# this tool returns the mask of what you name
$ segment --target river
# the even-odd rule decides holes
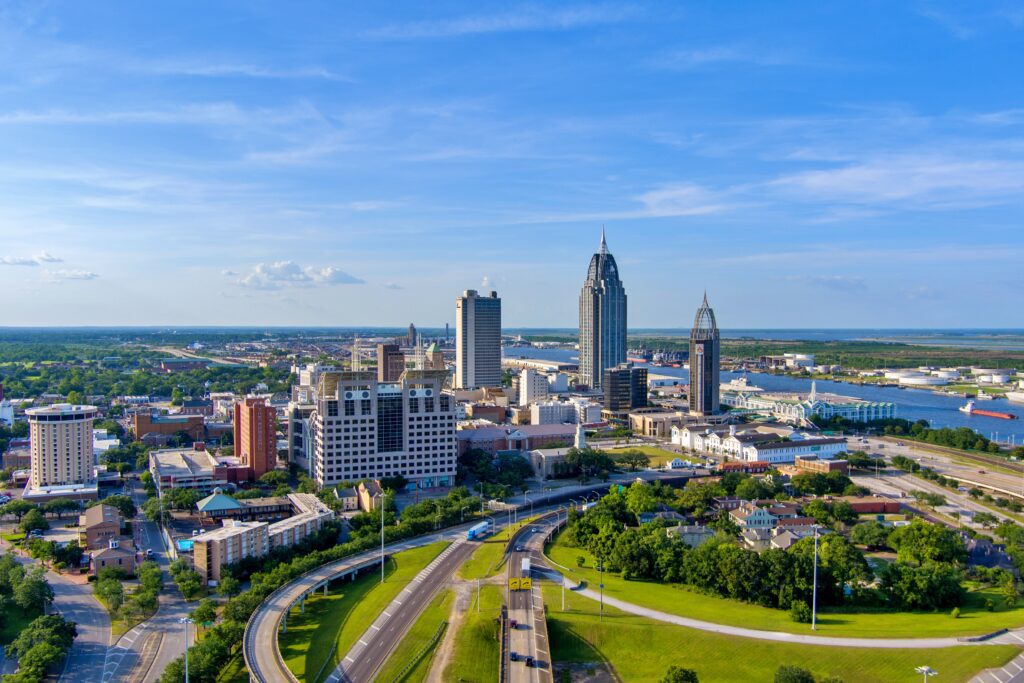
[[[898,417],[914,421],[924,419],[933,427],[968,427],[991,439],[1024,445],[1024,405],[1010,403],[1005,400],[982,401],[977,404],[980,408],[1015,414],[1022,419],[1010,420],[968,415],[959,411],[967,399],[935,393],[927,390],[852,384],[817,379],[817,390],[874,401],[896,403]],[[808,394],[812,380],[792,377],[759,373],[747,373],[748,382],[765,390]],[[532,358],[555,361],[577,362],[576,350],[562,349],[505,348],[505,357]],[[678,377],[688,383],[688,371],[682,368],[650,367],[650,374]],[[743,373],[722,372],[722,381],[726,382],[743,375]]]

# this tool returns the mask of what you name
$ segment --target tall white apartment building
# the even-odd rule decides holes
[[[575,423],[577,416],[577,407],[574,403],[557,401],[536,402],[530,406],[531,414],[531,424],[536,425],[544,425],[570,423]]]
[[[479,295],[476,290],[467,290],[456,301],[456,369],[455,388],[464,389],[500,386],[502,377],[501,358],[501,300],[493,290],[485,297]]]
[[[532,368],[526,368],[521,371],[520,375],[518,388],[519,392],[518,399],[518,403],[520,407],[524,407],[547,398],[549,394],[549,383],[547,375],[543,374]]]
[[[312,477],[323,486],[331,486],[339,482],[401,475],[420,488],[453,486],[457,466],[456,405],[451,396],[442,392],[447,371],[407,370],[400,382],[378,383],[375,372],[345,371],[325,372],[320,376],[315,398],[315,407],[309,417]]]
[[[97,415],[97,407],[88,405],[73,405],[64,403],[25,410],[29,425],[31,463],[29,487],[34,489],[49,486],[61,486],[86,483],[94,479],[93,422]]]

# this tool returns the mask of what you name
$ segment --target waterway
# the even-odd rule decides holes
[[[968,427],[991,439],[1024,445],[1024,405],[1010,403],[1004,400],[978,402],[979,408],[1015,414],[1021,419],[1011,420],[968,415],[959,411],[967,399],[935,393],[927,390],[854,384],[817,379],[817,391],[854,397],[871,401],[896,403],[898,417],[914,421],[924,419],[934,428]],[[749,383],[769,391],[809,394],[812,380],[792,377],[759,373],[746,373]],[[568,349],[505,348],[504,356],[577,363],[577,351]],[[684,382],[689,382],[688,370],[682,368],[650,367],[649,374],[678,377]],[[727,382],[744,374],[722,371],[722,381]]]

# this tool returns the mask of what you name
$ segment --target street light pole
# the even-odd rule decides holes
[[[923,674],[924,679],[925,683],[927,683],[930,676],[935,676],[939,673],[933,669],[928,665],[916,667],[915,672]]]
[[[816,607],[817,585],[818,551],[818,525],[814,525],[814,556],[813,579],[812,604],[812,630],[816,630]]]
[[[385,560],[384,556],[385,534],[384,530],[385,524],[385,503],[386,499],[382,491],[381,500],[381,583],[385,582]]]
[[[185,683],[189,683],[188,645],[188,625],[194,622],[191,619],[187,617],[179,618],[179,622],[183,624],[184,628],[185,647],[184,654],[185,673],[184,677]]]
[[[599,621],[603,623],[603,590],[604,586],[603,581],[603,559],[599,559],[599,576],[600,602]]]

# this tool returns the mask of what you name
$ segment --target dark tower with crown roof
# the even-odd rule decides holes
[[[627,298],[618,271],[615,260],[608,250],[602,226],[600,246],[590,262],[586,279],[581,291],[579,306],[579,355],[580,381],[593,388],[602,387],[604,370],[613,368],[626,361]]]
[[[689,352],[690,379],[689,396],[689,412],[694,415],[704,416],[716,414],[720,409],[720,337],[713,310],[709,306],[705,292],[703,301],[696,314],[690,337]]]

